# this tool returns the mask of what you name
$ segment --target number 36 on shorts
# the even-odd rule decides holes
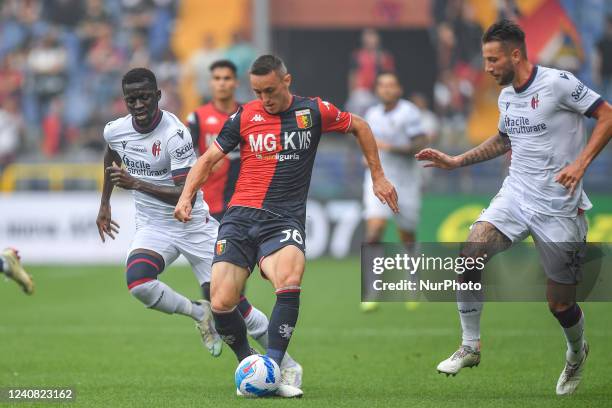
[[[298,229],[287,229],[282,231],[283,236],[280,240],[279,242],[285,242],[291,239],[301,245],[303,245],[303,239]]]

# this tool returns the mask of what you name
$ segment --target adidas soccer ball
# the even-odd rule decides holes
[[[280,369],[277,363],[266,355],[251,355],[240,362],[235,372],[235,383],[237,388],[243,395],[256,397],[265,396],[274,393],[278,388],[280,381]]]

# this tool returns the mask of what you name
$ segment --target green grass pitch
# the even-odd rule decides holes
[[[0,387],[30,387],[71,386],[76,388],[76,401],[66,407],[224,407],[228,406],[371,407],[597,407],[612,406],[612,303],[583,304],[591,350],[583,382],[575,396],[559,398],[554,393],[555,384],[563,364],[565,343],[560,329],[544,303],[494,303],[486,305],[483,316],[483,357],[480,367],[463,371],[454,378],[438,374],[435,369],[437,363],[457,348],[460,334],[456,306],[452,303],[422,303],[416,311],[407,311],[402,304],[384,304],[376,313],[362,314],[359,310],[359,264],[357,258],[341,261],[327,259],[308,262],[303,286],[301,315],[289,352],[304,365],[304,398],[298,401],[273,399],[245,400],[235,396],[233,377],[236,361],[230,350],[225,346],[221,358],[213,359],[203,347],[192,322],[187,317],[166,315],[146,309],[130,296],[125,285],[122,267],[31,267],[38,287],[34,297],[24,296],[13,282],[0,282]],[[197,299],[199,292],[195,279],[187,267],[170,267],[161,278],[189,296]],[[255,274],[249,280],[248,294],[251,301],[268,314],[272,308],[273,293],[268,283]],[[57,406],[57,403],[21,403],[15,406]]]

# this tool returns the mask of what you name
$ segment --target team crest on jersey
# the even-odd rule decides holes
[[[121,141],[122,146],[125,151],[128,141]]]
[[[312,119],[310,111],[310,109],[304,109],[295,112],[296,119],[298,128],[303,129],[307,129],[311,127],[312,127]]]
[[[538,107],[539,103],[539,98],[537,92],[536,95],[533,96],[531,100],[531,106],[534,110]]]
[[[215,249],[216,255],[221,255],[225,252],[226,246],[226,240],[218,240],[216,244],[216,251]]]
[[[153,156],[157,158],[160,156],[161,150],[161,142],[162,141],[159,140],[155,141],[152,147],[152,152]]]

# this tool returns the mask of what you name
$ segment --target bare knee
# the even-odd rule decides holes
[[[230,311],[237,306],[240,300],[240,294],[249,273],[243,268],[224,262],[219,262],[213,266],[210,288],[211,296],[211,306],[213,310],[222,312],[226,311]]]
[[[574,302],[560,301],[552,300],[548,299],[548,305],[549,309],[552,314],[558,314],[563,312],[571,308],[575,303]]]
[[[239,297],[234,294],[235,290],[229,290],[222,288],[218,288],[214,286],[211,289],[211,308],[216,311],[224,312],[226,311],[230,311],[239,304]]]

